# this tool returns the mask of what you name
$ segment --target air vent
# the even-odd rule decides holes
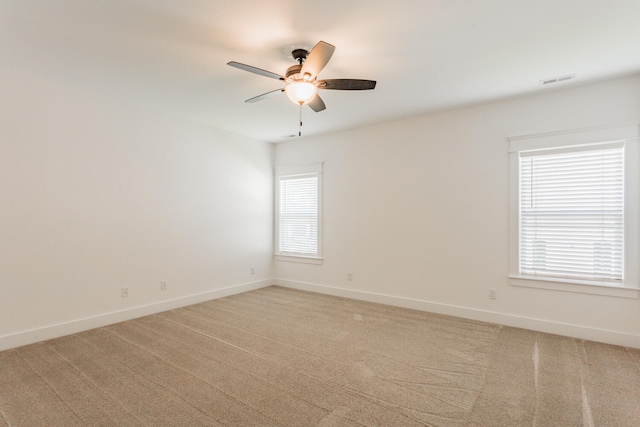
[[[576,74],[569,74],[571,75],[567,75],[546,79],[540,81],[541,85],[546,85],[570,80],[574,78],[575,78]]]

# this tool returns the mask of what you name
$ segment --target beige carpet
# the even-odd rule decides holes
[[[289,289],[275,286],[24,347],[0,352],[0,425],[13,426],[361,426],[640,426],[640,350],[636,350]]]

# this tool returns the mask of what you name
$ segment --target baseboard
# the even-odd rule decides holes
[[[349,289],[317,284],[283,279],[274,279],[274,283],[280,286],[360,300],[447,315],[537,331],[581,339],[634,348],[640,348],[640,336],[607,330],[590,328],[578,325],[562,323],[547,320],[531,318],[465,307],[377,293]]]
[[[128,320],[198,303],[262,288],[274,284],[273,278],[259,281],[241,284],[173,299],[136,307],[125,310],[107,313],[99,315],[20,332],[8,335],[0,336],[0,351],[63,336],[96,328]]]
[[[206,292],[132,308],[29,330],[8,335],[0,336],[0,351],[71,334],[128,320],[173,309],[266,287],[275,284],[286,287],[383,304],[458,317],[549,333],[581,339],[634,348],[640,348],[640,336],[613,331],[593,328],[501,313],[390,295],[283,279],[266,279],[264,280],[231,286]]]

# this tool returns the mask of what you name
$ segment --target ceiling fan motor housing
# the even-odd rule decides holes
[[[292,81],[297,81],[302,80],[309,81],[312,75],[305,72],[306,76],[301,74],[302,67],[309,53],[306,49],[293,49],[292,54],[293,58],[299,63],[292,66],[287,69],[286,76],[287,80]]]
[[[286,72],[286,77],[289,78],[296,75],[300,73],[302,66],[301,64],[297,64],[288,68]]]

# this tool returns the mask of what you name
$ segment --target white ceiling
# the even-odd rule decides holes
[[[281,74],[294,62],[289,53],[295,47],[310,48],[321,39],[336,46],[336,51],[319,78],[357,78],[378,80],[375,91],[321,91],[328,109],[316,114],[306,106],[303,113],[303,135],[311,135],[423,114],[538,91],[542,91],[640,72],[640,0],[339,0],[107,0],[1,0],[0,5],[0,66],[46,77],[127,102],[167,109],[186,118],[258,139],[277,142],[298,131],[298,108],[282,94],[251,105],[243,100],[281,87],[281,82],[226,66],[231,59]],[[543,87],[539,80],[576,73],[575,80]]]

